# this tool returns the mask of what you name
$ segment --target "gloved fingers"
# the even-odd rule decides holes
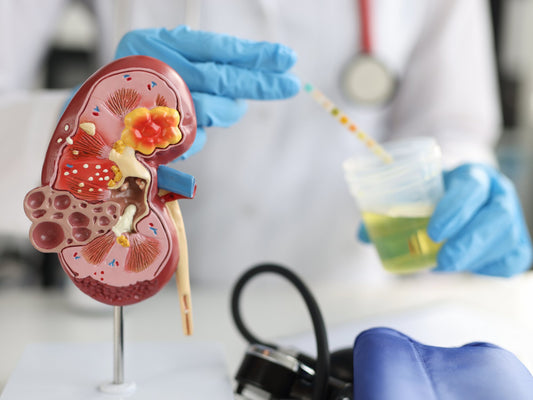
[[[359,240],[364,243],[371,243],[371,240],[369,236],[368,232],[364,223],[361,223],[359,227],[357,235]]]
[[[183,154],[179,157],[175,159],[175,161],[180,160],[184,160],[191,156],[192,155],[198,152],[203,148],[205,144],[207,139],[205,130],[203,128],[199,127],[198,126],[196,133],[195,139],[191,147]]]
[[[527,270],[531,266],[532,260],[532,255],[531,246],[521,245],[517,246],[503,257],[497,260],[482,266],[472,272],[483,275],[499,277],[511,277]]]
[[[126,34],[119,43],[116,53],[117,58],[132,55],[147,55],[158,59],[168,64],[179,73],[186,83],[191,91],[203,92],[231,98],[259,99],[263,100],[288,98],[295,95],[300,90],[300,83],[297,77],[289,73],[265,69],[253,69],[243,66],[213,62],[213,56],[203,63],[190,60],[177,48],[170,42],[159,37],[159,30],[150,30],[132,31]]]
[[[440,249],[437,257],[438,265],[436,271],[471,271],[479,267],[503,256],[515,246],[521,234],[516,223],[517,217],[514,202],[510,198],[500,195],[494,198],[488,203],[464,226],[462,230],[447,240]]]
[[[525,222],[520,202],[513,185],[508,179],[502,176],[503,179],[499,180],[495,187],[494,191],[501,194],[499,196],[506,196],[514,209],[513,216],[511,223],[513,227],[513,233],[511,237],[515,238],[513,245],[510,248],[502,257],[473,266],[472,270],[474,273],[492,276],[509,277],[525,271],[530,268],[533,258],[533,253],[531,240],[529,232]]]
[[[444,174],[445,190],[445,194],[438,203],[429,222],[427,230],[428,234],[432,240],[439,242],[451,237],[463,229],[470,220],[487,201],[490,195],[491,185],[491,180],[489,175],[485,169],[480,165],[470,164],[466,164]]]
[[[227,127],[239,121],[245,113],[247,109],[247,105],[245,101],[240,99],[235,100],[226,97],[211,95],[206,93],[196,92],[191,92],[191,96],[194,102],[197,121],[197,125],[207,127],[212,126]]]
[[[179,26],[171,30],[159,29],[159,39],[170,44],[191,61],[200,62],[212,61],[236,66],[249,69],[255,69],[274,72],[285,72],[293,66],[297,59],[296,53],[288,47],[278,43],[261,42],[242,39],[229,35],[196,30],[192,30],[186,26]]]
[[[190,90],[203,92],[233,98],[239,98],[259,100],[271,100],[288,98],[297,94],[300,89],[300,80],[295,76],[288,73],[277,73],[253,70],[237,67],[230,65],[209,62],[205,63],[199,63],[189,64],[186,69],[176,69],[187,83]]]

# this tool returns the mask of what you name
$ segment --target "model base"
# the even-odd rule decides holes
[[[101,400],[125,399],[140,400],[166,399],[225,400],[234,399],[231,382],[222,350],[217,344],[184,341],[179,343],[126,343],[124,357],[124,383],[119,385],[111,383],[113,379],[113,348],[111,343],[56,343],[32,344],[28,346],[0,396],[0,400]]]

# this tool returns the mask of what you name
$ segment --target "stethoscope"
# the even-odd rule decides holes
[[[360,50],[357,55],[348,61],[341,75],[341,87],[344,94],[347,99],[358,104],[370,106],[381,106],[386,104],[393,98],[397,85],[397,78],[393,72],[374,54],[373,50],[371,19],[370,0],[358,0],[359,12],[360,38]]]

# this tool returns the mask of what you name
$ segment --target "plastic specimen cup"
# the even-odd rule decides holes
[[[413,137],[382,144],[384,148],[394,161],[390,163],[385,163],[374,155],[364,155],[351,158],[343,163],[346,180],[360,210],[370,238],[374,244],[385,269],[395,273],[410,273],[436,266],[436,255],[441,245],[434,242],[428,237],[426,230],[428,222],[438,200],[442,197],[444,189],[442,177],[441,154],[439,147],[433,138],[425,137]]]

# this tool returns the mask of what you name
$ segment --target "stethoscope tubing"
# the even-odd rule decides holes
[[[372,40],[371,17],[370,0],[358,0],[359,10],[360,34],[360,42],[361,52],[365,54],[372,54],[372,48],[373,44]]]

